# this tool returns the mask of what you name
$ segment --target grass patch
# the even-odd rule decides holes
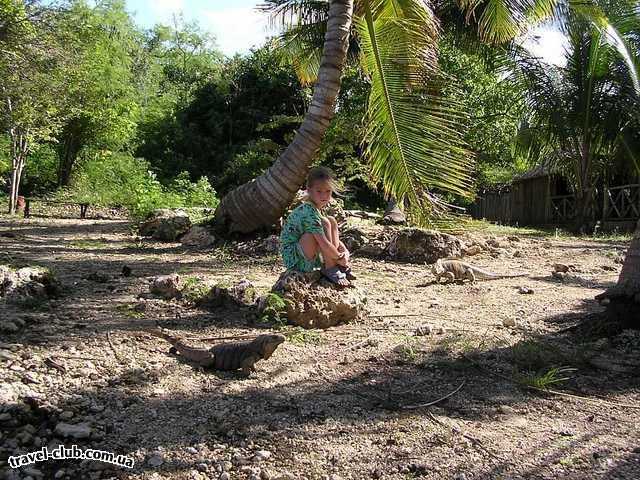
[[[105,248],[109,244],[103,240],[93,240],[89,239],[87,240],[76,240],[69,242],[69,245],[73,247],[82,249],[101,248]]]
[[[634,234],[630,232],[620,232],[616,229],[610,232],[600,232],[590,235],[578,236],[566,229],[553,227],[547,228],[518,227],[503,225],[499,225],[480,220],[474,220],[469,222],[469,231],[480,231],[484,233],[502,236],[514,235],[519,236],[528,236],[552,238],[563,239],[577,239],[597,241],[605,243],[608,242],[623,242],[630,241]]]
[[[183,283],[181,290],[182,295],[186,300],[190,302],[197,303],[200,301],[208,294],[212,287],[199,277],[192,276],[186,278]]]
[[[423,352],[421,343],[418,337],[407,335],[400,335],[399,338],[400,342],[394,349],[400,360],[406,363],[416,363],[421,356]]]
[[[263,303],[262,304],[260,313],[259,322],[267,324],[271,324],[276,328],[283,328],[287,323],[286,311],[287,307],[286,301],[283,297],[276,293],[271,293],[267,294]]]
[[[144,317],[144,312],[137,311],[135,305],[127,304],[122,305],[117,305],[116,309],[119,313],[129,318],[139,319]]]
[[[553,367],[551,369],[537,373],[533,373],[517,376],[518,383],[523,385],[541,389],[546,389],[557,386],[571,379],[571,377],[567,375],[578,370],[571,367]]]
[[[486,348],[485,339],[483,339],[479,342],[477,337],[468,334],[458,333],[450,333],[439,338],[433,349],[433,353],[440,355],[449,355],[461,353],[470,354],[476,353],[481,347]]]
[[[284,328],[282,332],[288,341],[294,344],[301,345],[319,345],[323,343],[323,339],[321,334],[314,330],[308,330],[301,327],[290,327]]]

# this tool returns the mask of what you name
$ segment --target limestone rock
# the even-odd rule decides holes
[[[353,227],[348,229],[341,233],[340,237],[342,241],[350,252],[353,253],[361,249],[365,245],[370,242],[369,240],[364,232],[360,229]]]
[[[180,288],[180,277],[176,274],[170,274],[156,277],[152,279],[150,287],[150,292],[155,295],[168,299],[179,297],[181,295]]]
[[[55,429],[55,433],[60,436],[66,437],[70,437],[74,439],[80,439],[89,438],[91,434],[91,429],[88,423],[70,424],[61,422],[56,425]]]
[[[380,223],[388,225],[402,225],[408,223],[405,215],[394,200],[390,200],[388,204],[383,217]]]
[[[216,238],[206,227],[198,225],[194,225],[180,238],[180,242],[184,245],[192,247],[204,248],[212,246],[216,243]]]
[[[258,295],[256,290],[252,283],[244,279],[233,285],[228,285],[220,284],[213,286],[210,290],[198,303],[208,307],[232,306],[241,307],[246,307],[255,305],[258,300]]]
[[[483,251],[482,247],[479,245],[472,245],[465,248],[463,252],[465,256],[473,256],[482,253]]]
[[[147,219],[139,226],[140,235],[145,236],[152,236],[154,239],[171,242],[176,240],[190,229],[192,225],[188,215],[184,210],[178,209],[158,209],[153,211]]]
[[[348,323],[361,318],[366,314],[366,298],[363,292],[356,287],[348,288],[339,288],[323,278],[319,272],[302,273],[293,271],[286,271],[280,277],[274,286],[272,291],[282,296],[286,303],[287,318],[290,323],[306,328],[328,328],[339,324]]]
[[[391,241],[387,249],[390,256],[395,259],[413,262],[433,264],[439,259],[450,257],[460,257],[462,253],[462,245],[461,241],[452,235],[426,230],[416,228],[402,229],[398,233]]]
[[[16,270],[4,265],[0,265],[0,297],[5,297],[8,301],[17,302],[32,299],[46,299],[57,295],[60,289],[60,285],[56,279],[54,274],[47,268],[36,266],[24,267]]]
[[[271,235],[265,238],[258,238],[237,242],[233,242],[232,247],[234,252],[245,255],[256,256],[261,256],[261,255],[278,253],[280,246],[280,238],[276,235]]]

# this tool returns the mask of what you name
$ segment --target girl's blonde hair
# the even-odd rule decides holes
[[[328,182],[330,186],[333,193],[340,194],[343,192],[343,188],[336,178],[334,172],[330,169],[326,167],[318,166],[320,167],[315,167],[310,170],[307,177],[306,186],[307,190],[316,182],[320,181],[324,181]]]

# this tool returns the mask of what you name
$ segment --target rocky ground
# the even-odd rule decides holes
[[[239,253],[230,246],[195,251],[180,244],[140,240],[126,220],[65,220],[0,218],[0,265],[47,267],[60,284],[54,297],[0,303],[0,477],[11,479],[411,479],[559,478],[570,479],[640,479],[640,393],[639,370],[640,334],[628,330],[609,338],[589,337],[566,330],[601,309],[592,298],[617,279],[626,242],[532,236],[522,232],[462,237],[465,246],[482,245],[468,261],[498,273],[528,272],[528,277],[436,286],[427,265],[355,256],[358,287],[367,294],[369,312],[361,322],[319,331],[259,323],[253,308],[199,308],[184,300],[149,297],[149,280],[156,276],[176,273],[188,282],[250,280],[260,293],[267,293],[283,269],[276,254]],[[167,344],[137,329],[155,323],[192,338],[241,336],[277,330],[289,339],[247,379],[232,373],[199,371],[168,352]],[[47,461],[18,469],[7,468],[7,457],[61,444],[105,450],[134,458],[133,469],[84,460]],[[554,263],[571,267],[561,279],[552,276]],[[546,393],[529,387],[550,388],[557,393]]]

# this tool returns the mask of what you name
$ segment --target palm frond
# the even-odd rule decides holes
[[[467,23],[477,23],[478,32],[483,40],[494,44],[504,43],[523,33],[533,24],[553,15],[558,5],[559,0],[460,0],[460,6],[466,13]]]
[[[283,31],[272,40],[281,55],[282,62],[293,66],[297,76],[304,86],[315,82],[319,70],[329,9],[329,0],[266,0],[256,8],[268,14],[271,27]]]
[[[437,210],[439,202],[430,191],[434,189],[463,196],[470,196],[471,182],[469,175],[471,162],[469,153],[463,146],[460,108],[438,95],[436,46],[439,26],[425,2],[418,0],[362,0],[362,14],[355,22],[361,46],[361,59],[365,72],[370,76],[371,88],[365,120],[364,152],[371,164],[373,177],[382,181],[386,193],[402,202],[406,197],[421,223],[428,223],[430,214]]]
[[[638,44],[638,35],[640,35],[640,7],[638,3],[630,0],[620,0],[616,2],[605,2],[594,0],[568,0],[570,12],[568,16],[570,18],[572,14],[582,18],[596,27],[600,33],[602,41],[614,49],[627,66],[635,91],[640,94],[640,64]],[[570,24],[571,20],[564,24]]]

